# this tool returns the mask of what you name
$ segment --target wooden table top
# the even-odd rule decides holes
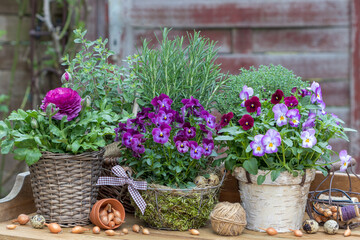
[[[199,228],[200,234],[199,236],[190,235],[190,232],[170,231],[158,230],[150,229],[150,235],[143,235],[140,233],[135,233],[131,231],[132,225],[137,224],[142,225],[141,220],[135,218],[134,216],[127,214],[124,224],[116,231],[120,233],[120,229],[125,228],[129,228],[129,234],[122,236],[117,235],[115,236],[107,236],[103,229],[100,234],[94,234],[90,231],[80,234],[76,234],[70,233],[71,228],[63,228],[62,232],[58,234],[51,234],[47,228],[41,229],[33,229],[30,224],[19,226],[14,230],[10,230],[6,229],[6,225],[10,224],[11,221],[0,222],[0,239],[5,240],[50,240],[55,239],[84,240],[88,240],[95,239],[93,240],[113,239],[140,240],[146,239],[153,240],[186,239],[215,240],[248,239],[299,239],[291,233],[280,233],[274,236],[269,236],[265,233],[256,232],[245,229],[243,233],[239,236],[233,237],[228,237],[216,235],[212,230],[210,223],[205,227],[200,229]],[[336,235],[329,235],[324,233],[322,228],[322,226],[317,234],[304,234],[302,239],[343,239],[343,233],[345,231],[341,229]],[[353,236],[360,236],[360,228],[352,230]],[[87,227],[91,229],[93,225]]]

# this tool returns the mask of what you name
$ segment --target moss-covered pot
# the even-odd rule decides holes
[[[146,191],[139,191],[147,205],[144,215],[142,215],[138,207],[135,208],[135,215],[144,221],[149,227],[157,229],[176,230],[184,231],[193,228],[199,228],[205,226],[209,218],[210,214],[218,200],[218,193],[223,181],[223,178],[218,185],[201,188],[187,189],[174,189],[159,185],[150,184]],[[131,203],[135,206],[133,199]]]

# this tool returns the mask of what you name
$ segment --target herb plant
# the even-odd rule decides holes
[[[237,166],[241,166],[251,174],[256,175],[259,169],[264,170],[270,170],[264,175],[259,175],[257,180],[258,184],[262,184],[267,174],[271,174],[271,178],[274,182],[281,172],[287,171],[296,176],[303,173],[305,169],[317,169],[326,174],[325,166],[331,164],[331,156],[335,153],[329,144],[329,140],[335,138],[341,138],[349,141],[344,131],[354,131],[351,129],[345,128],[341,125],[342,121],[335,115],[326,112],[320,85],[314,81],[308,89],[293,89],[292,95],[286,97],[281,89],[277,89],[268,99],[262,99],[263,89],[256,84],[256,89],[243,85],[238,98],[238,114],[229,125],[218,132],[224,134],[215,139],[226,141],[224,145],[228,147],[225,163],[226,168],[231,170]],[[341,171],[345,170],[351,158],[343,149],[339,154],[342,164]],[[223,160],[217,160],[215,164],[220,164]],[[287,86],[286,91],[289,91],[292,86]]]
[[[138,114],[135,119],[128,119],[127,123],[119,123],[119,128],[116,129],[117,140],[121,139],[122,145],[125,149],[120,160],[123,164],[130,166],[136,173],[135,177],[143,179],[150,183],[154,183],[174,187],[186,188],[195,186],[193,180],[198,176],[199,172],[206,170],[212,162],[210,157],[215,155],[213,138],[216,134],[215,129],[223,123],[216,124],[215,117],[207,112],[197,99],[191,97],[188,99],[182,99],[183,106],[180,113],[172,109],[172,99],[164,93],[152,99],[151,103],[153,107],[153,111],[149,108],[144,108]]]
[[[159,41],[159,49],[149,47],[150,43],[144,40],[143,45],[139,51],[139,57],[132,64],[134,75],[141,80],[141,85],[142,93],[139,97],[138,102],[140,106],[148,106],[153,98],[163,93],[169,96],[174,102],[172,108],[178,111],[182,107],[180,101],[185,98],[189,99],[192,96],[200,101],[207,110],[215,99],[215,96],[220,87],[227,81],[227,77],[220,72],[220,65],[215,63],[216,55],[218,50],[215,46],[215,42],[209,40],[200,36],[200,32],[196,32],[192,35],[188,34],[189,45],[184,46],[184,37],[175,37],[173,41],[168,39],[169,29],[163,29],[162,36],[162,41]]]
[[[14,153],[14,158],[20,160],[25,160],[28,165],[32,165],[38,161],[42,155],[42,152],[47,151],[57,153],[68,153],[77,154],[89,151],[96,151],[112,141],[114,134],[111,125],[112,121],[118,121],[119,117],[114,113],[109,105],[100,105],[98,110],[94,110],[91,106],[89,98],[81,99],[78,93],[68,88],[58,88],[48,92],[43,101],[43,104],[39,110],[30,110],[24,111],[20,109],[12,112],[8,118],[0,122],[0,130],[1,152],[3,154]]]
[[[216,109],[223,113],[230,111],[239,116],[240,105],[239,98],[239,94],[245,85],[251,87],[260,99],[269,99],[274,92],[278,89],[282,90],[285,96],[291,96],[291,91],[294,87],[301,89],[307,87],[307,83],[301,80],[301,78],[293,74],[293,72],[279,65],[277,66],[272,65],[268,66],[261,65],[258,69],[251,66],[249,70],[242,68],[240,74],[229,77],[229,80],[216,97]]]
[[[120,67],[109,62],[109,59],[114,53],[106,48],[107,38],[103,41],[101,37],[94,41],[89,41],[85,38],[86,30],[76,29],[74,32],[75,38],[74,42],[81,45],[81,49],[72,60],[67,54],[63,59],[64,63],[62,64],[68,66],[66,74],[63,78],[63,87],[68,87],[79,92],[81,97],[90,96],[92,100],[92,107],[98,109],[105,102],[110,105],[113,111],[117,113],[126,113],[131,111],[135,97],[138,94],[139,84],[133,76],[128,73],[127,69]],[[131,58],[128,62],[131,63]]]

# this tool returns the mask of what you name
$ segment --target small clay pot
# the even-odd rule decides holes
[[[93,224],[103,229],[115,229],[119,227],[122,223],[119,224],[114,226],[115,227],[110,227],[102,223],[100,217],[100,209],[105,207],[108,205],[106,204],[111,204],[112,208],[113,208],[120,212],[122,222],[124,221],[125,217],[125,211],[123,205],[117,200],[112,198],[108,198],[106,199],[102,199],[98,201],[93,205],[90,215],[90,219]]]

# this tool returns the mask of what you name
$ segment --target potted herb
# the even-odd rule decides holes
[[[222,174],[217,174],[209,167],[212,163],[212,157],[217,155],[214,149],[216,144],[214,140],[217,125],[215,121],[215,117],[205,110],[198,100],[192,97],[180,100],[182,104],[181,113],[172,109],[173,100],[164,93],[152,99],[151,104],[153,108],[144,108],[137,115],[136,119],[130,119],[125,123],[120,123],[116,131],[117,139],[121,139],[121,146],[125,148],[124,154],[120,159],[121,164],[132,167],[134,178],[145,180],[150,184],[148,189],[140,193],[148,205],[143,216],[137,208],[136,211],[137,215],[152,227],[176,230],[186,230],[190,228],[197,228],[205,225],[211,211],[217,200],[216,196],[222,181]]]
[[[284,68],[271,66],[270,68],[262,67],[258,70],[245,71],[245,76],[249,81],[242,85],[237,95],[238,103],[228,105],[236,113],[229,125],[219,131],[222,135],[217,137],[216,140],[223,140],[228,148],[226,160],[218,160],[216,164],[224,161],[226,168],[233,171],[234,176],[238,179],[242,203],[247,213],[247,228],[258,231],[260,227],[272,227],[281,232],[285,232],[289,229],[300,229],[310,184],[315,175],[315,169],[327,174],[326,166],[331,164],[331,156],[335,153],[329,143],[329,139],[340,138],[348,140],[345,131],[354,131],[341,125],[342,121],[336,116],[325,111],[325,103],[323,99],[320,85],[315,82],[305,88],[303,83],[298,82],[298,86],[284,86],[284,91],[278,87],[277,81],[272,81],[272,85],[265,85],[268,79],[281,78],[277,74],[283,72]],[[342,169],[345,169],[351,158],[344,149],[340,155],[343,165]],[[251,79],[255,79],[261,75],[261,81],[250,82]],[[268,90],[274,91],[269,95]],[[241,85],[241,81],[237,84]]]

